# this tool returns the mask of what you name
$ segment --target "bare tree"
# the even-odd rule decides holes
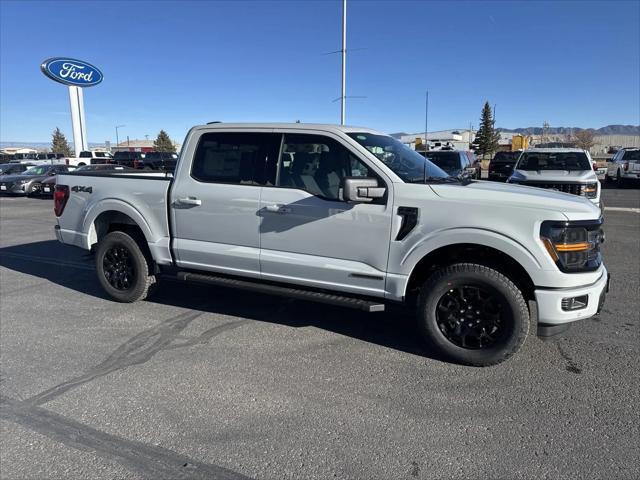
[[[575,142],[578,148],[589,151],[595,144],[595,135],[593,130],[579,130],[581,131],[574,132],[572,140]]]

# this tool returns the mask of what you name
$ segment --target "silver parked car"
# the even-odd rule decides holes
[[[35,185],[41,185],[42,180],[60,173],[65,173],[69,171],[66,165],[57,165],[40,165],[32,167],[22,173],[15,175],[9,175],[0,177],[0,193],[4,193],[22,195],[29,195],[35,193],[33,189]]]

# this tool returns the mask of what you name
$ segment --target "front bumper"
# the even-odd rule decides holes
[[[604,303],[605,297],[609,287],[610,276],[604,266],[601,277],[594,283],[590,285],[565,289],[536,289],[534,293],[536,298],[538,315],[538,323],[545,325],[560,325],[591,317],[599,313]],[[588,298],[587,307],[578,310],[568,311],[562,310],[562,300],[566,298],[579,297],[587,294]]]
[[[0,193],[11,194],[26,195],[27,184],[11,183],[4,183],[0,182]]]

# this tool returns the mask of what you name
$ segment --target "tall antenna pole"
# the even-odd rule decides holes
[[[341,125],[345,125],[346,111],[346,33],[347,19],[346,21],[347,13],[347,0],[343,0],[342,33],[342,82],[341,107]]]
[[[425,151],[429,150],[428,145],[428,115],[429,97],[429,93],[427,89],[426,94],[425,115]]]

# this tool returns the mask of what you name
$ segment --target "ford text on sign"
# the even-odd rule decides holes
[[[87,87],[96,85],[102,81],[103,75],[99,69],[88,63],[75,59],[59,57],[55,57],[46,60],[42,63],[41,68],[42,72],[51,79],[64,84],[81,87]]]

